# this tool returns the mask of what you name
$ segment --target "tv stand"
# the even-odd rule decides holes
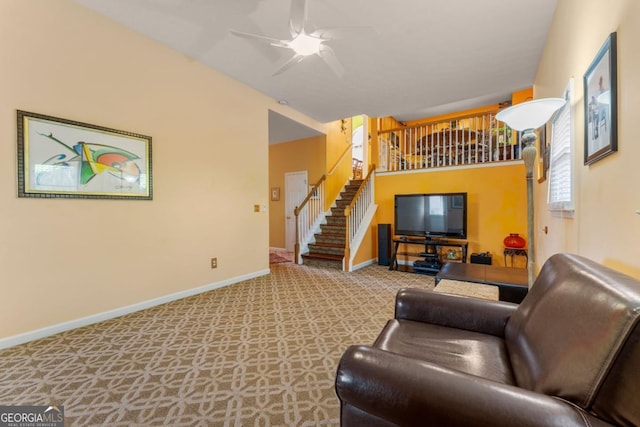
[[[413,272],[434,275],[438,273],[442,264],[442,248],[457,248],[461,251],[459,258],[456,251],[456,256],[455,260],[466,263],[467,256],[468,242],[461,240],[454,240],[427,238],[414,238],[402,237],[393,239],[394,247],[389,270],[398,270],[398,255],[406,255],[412,257],[423,258],[413,262]],[[424,247],[424,251],[416,253],[408,252],[397,252],[401,244],[410,245],[419,245]],[[445,256],[445,261],[452,261],[454,260]]]

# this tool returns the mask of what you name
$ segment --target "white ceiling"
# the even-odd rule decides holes
[[[79,3],[165,44],[278,100],[284,100],[294,109],[322,123],[360,114],[376,117],[391,116],[404,121],[476,107],[510,100],[511,92],[532,86],[557,0],[308,0],[308,22],[315,28],[338,27],[359,27],[346,31],[344,37],[329,42],[346,71],[340,78],[317,56],[310,57],[279,75],[271,75],[293,55],[287,50],[230,35],[231,29],[289,40],[289,16],[290,0],[75,0]]]
[[[269,130],[269,143],[272,144],[308,138],[314,136],[321,135],[321,132],[299,123],[284,116],[276,112],[269,110],[268,116]]]

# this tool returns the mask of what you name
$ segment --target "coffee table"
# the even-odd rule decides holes
[[[499,301],[499,288],[495,286],[470,282],[459,281],[446,279],[442,279],[433,290],[436,292],[447,293],[478,298]]]
[[[528,291],[528,277],[526,269],[511,268],[480,264],[472,264],[448,262],[444,264],[437,274],[435,279],[436,285],[443,279],[453,280],[485,284],[496,286],[499,288],[499,300],[520,303],[526,295]]]

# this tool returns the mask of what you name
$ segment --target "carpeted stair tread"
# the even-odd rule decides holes
[[[309,245],[309,253],[319,253],[337,255],[344,256],[345,246],[344,244],[326,243],[314,243]]]
[[[335,206],[330,209],[331,214],[326,217],[326,224],[321,224],[320,227],[321,232],[315,234],[316,241],[308,245],[310,253],[302,254],[303,264],[307,263],[310,264],[315,260],[319,261],[316,265],[323,263],[334,264],[331,268],[335,268],[339,263],[339,268],[342,268],[342,262],[344,255],[346,240],[346,218],[344,214],[346,207],[350,205],[364,180],[352,180],[340,194],[340,198],[336,200]]]
[[[345,234],[346,230],[346,228],[344,224],[342,225],[323,225],[321,226],[322,234],[330,233],[331,234]]]
[[[316,235],[316,239],[318,237],[324,237],[336,239],[345,238],[345,233],[336,233],[325,232],[321,233],[317,233]]]
[[[309,246],[319,247],[334,248],[339,248],[344,249],[344,244],[342,245],[330,242],[317,242],[313,243],[310,243]]]
[[[303,253],[302,258],[314,259],[319,259],[335,261],[342,261],[344,257],[343,255],[328,254],[311,252],[308,254],[304,254]]]
[[[324,225],[340,225],[345,226],[343,225],[346,223],[346,219],[343,215],[342,217],[338,216],[332,216],[330,215],[325,217],[327,222],[328,223]]]

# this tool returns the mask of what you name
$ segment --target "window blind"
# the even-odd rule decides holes
[[[572,166],[573,139],[572,134],[572,79],[569,83],[563,97],[568,101],[553,117],[551,125],[551,133],[548,200],[549,209],[563,211],[574,211],[573,189]]]

